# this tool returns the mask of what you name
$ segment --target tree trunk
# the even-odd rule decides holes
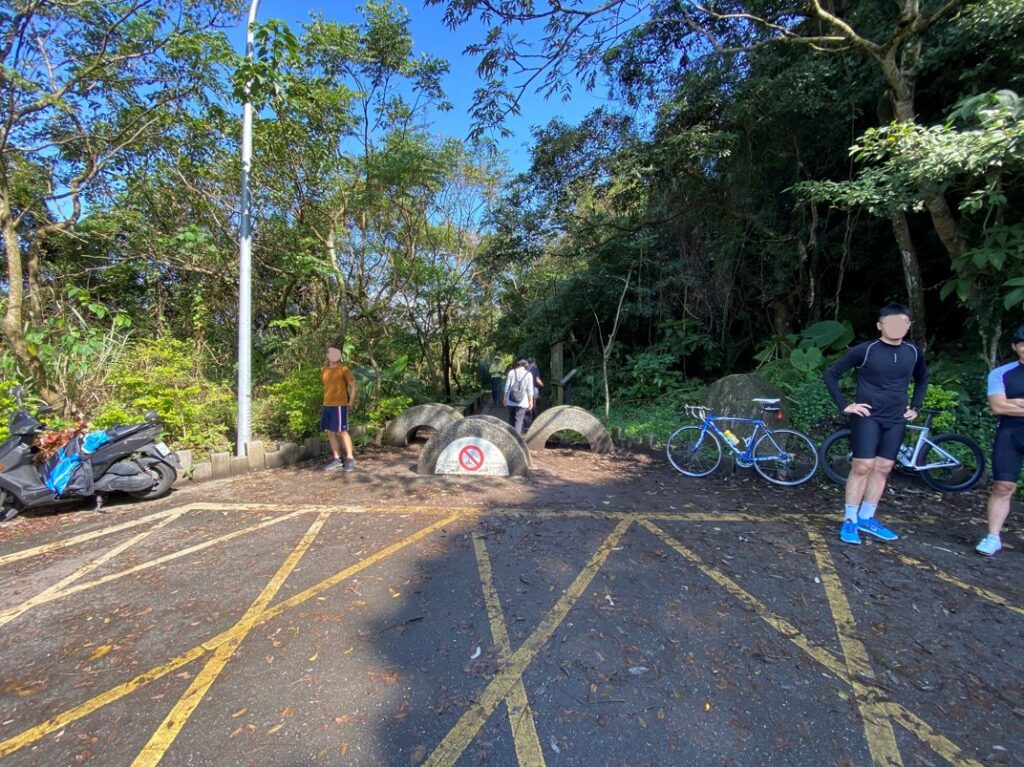
[[[935,230],[947,253],[951,262],[956,260],[963,252],[963,242],[958,223],[955,218],[944,195],[927,195],[924,200]],[[900,122],[915,123],[913,93],[900,95],[894,90],[890,93],[892,100],[892,107],[895,119]]]
[[[914,322],[914,336],[922,347],[927,344],[927,327],[923,283],[920,268],[906,215],[902,210],[891,214],[890,219],[900,252],[905,281],[907,296]]]
[[[31,353],[25,334],[25,267],[18,234],[11,216],[8,189],[0,189],[0,229],[4,237],[7,265],[8,302],[5,314],[0,323],[0,331],[16,357],[25,367],[36,389],[46,402],[56,408],[63,410],[66,404],[63,397],[49,386],[45,369],[37,356]]]
[[[927,321],[924,292],[924,285],[916,249],[912,238],[906,213],[902,210],[894,212],[890,215],[890,221],[899,251],[905,280],[907,298],[912,314],[915,326],[914,336],[922,346],[927,345]],[[890,103],[883,99],[878,103],[878,115],[880,123],[884,124],[892,121],[894,117],[902,121],[909,115],[908,121],[913,122],[912,96],[907,95],[908,84],[902,81],[903,98],[897,100],[896,89],[890,89]]]
[[[333,225],[328,235],[327,242],[328,254],[331,266],[337,278],[339,287],[339,295],[338,299],[339,311],[340,337],[338,342],[343,348],[347,335],[348,309],[346,283],[345,276],[338,259],[336,247],[336,231]]]
[[[449,314],[445,308],[439,306],[440,333],[441,339],[441,357],[442,379],[446,402],[452,402],[451,371],[452,365],[449,321]]]

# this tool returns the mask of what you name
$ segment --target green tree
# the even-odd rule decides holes
[[[233,19],[234,3],[222,0],[197,3],[191,0],[103,2],[98,0],[54,1],[17,0],[0,11],[3,24],[0,39],[0,100],[5,106],[5,117],[0,123],[0,228],[6,259],[6,304],[0,332],[43,396],[56,404],[67,399],[26,336],[53,311],[53,297],[45,289],[47,259],[60,239],[73,232],[89,208],[111,192],[121,178],[158,146],[175,140],[177,120],[218,76],[218,65],[227,61],[227,47],[217,27]]]

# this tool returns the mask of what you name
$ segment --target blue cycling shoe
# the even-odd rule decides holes
[[[881,540],[886,541],[893,541],[898,540],[898,535],[872,517],[872,518],[859,520],[857,526],[859,530],[868,533]]]
[[[843,524],[839,533],[839,537],[842,542],[850,544],[861,544],[861,540],[856,523],[847,519]]]

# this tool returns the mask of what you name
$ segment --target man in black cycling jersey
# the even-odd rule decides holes
[[[853,455],[852,467],[846,483],[844,519],[839,536],[844,543],[861,544],[860,531],[866,532],[884,541],[895,541],[899,537],[875,518],[875,512],[902,441],[907,421],[915,419],[925,398],[929,374],[923,355],[916,346],[903,340],[911,325],[910,308],[900,304],[889,304],[880,310],[877,326],[881,334],[879,339],[856,345],[825,371],[823,378],[835,403],[849,417]],[[856,402],[847,404],[839,385],[839,378],[851,368],[856,368]],[[911,378],[915,383],[912,402],[908,408],[908,388]]]
[[[1000,532],[1010,510],[1010,501],[1016,489],[1024,455],[1024,324],[1020,324],[1015,330],[1011,338],[1011,344],[1018,359],[991,371],[988,377],[988,400],[991,411],[1000,417],[994,441],[992,459],[992,488],[987,504],[988,535],[975,547],[977,552],[992,557],[1001,549]]]

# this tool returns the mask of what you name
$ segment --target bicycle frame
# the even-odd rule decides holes
[[[947,468],[960,466],[960,461],[954,456],[933,442],[929,438],[931,430],[930,423],[920,426],[908,424],[906,428],[920,432],[909,456],[905,454],[904,450],[908,445],[902,444],[900,450],[897,454],[896,459],[899,464],[910,471],[924,471],[942,468]],[[941,456],[943,460],[922,465],[918,465],[919,458],[929,447]]]
[[[702,406],[696,406],[686,405],[686,411],[702,422],[700,439],[697,444],[703,439],[707,432],[711,431],[720,438],[720,442],[730,449],[737,457],[739,461],[751,465],[757,461],[765,462],[777,460],[785,455],[785,451],[781,449],[772,436],[773,433],[762,418],[745,418],[730,416],[716,416],[710,411]],[[754,428],[750,436],[743,440],[741,437],[742,450],[728,438],[718,424],[724,422],[733,423],[752,424]],[[774,448],[778,451],[777,455],[754,458],[752,452],[761,430],[771,438]]]

